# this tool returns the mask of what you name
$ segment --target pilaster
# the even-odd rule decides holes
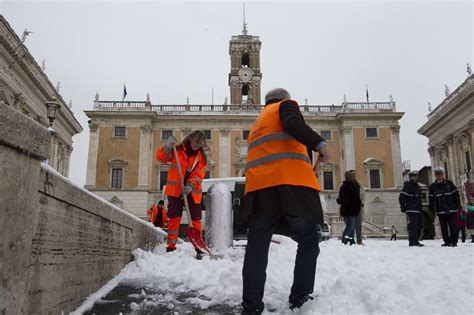
[[[96,179],[97,163],[98,155],[99,137],[100,133],[99,130],[99,126],[95,124],[89,124],[90,132],[90,137],[88,154],[87,171],[86,179],[85,188],[94,188],[96,184]]]
[[[152,152],[153,145],[152,142],[153,134],[153,130],[151,126],[146,125],[146,126],[141,127],[140,142],[139,166],[138,183],[138,189],[148,189],[150,186],[151,169],[150,168],[151,164]]]
[[[231,176],[230,172],[231,160],[230,147],[231,149],[230,129],[226,128],[219,129],[220,133],[219,148],[219,157],[220,161],[219,166],[219,177],[229,177]]]
[[[396,125],[391,127],[391,131],[392,153],[393,168],[394,176],[394,183],[396,187],[403,187],[403,176],[401,156],[400,139],[399,135],[400,131],[400,125]]]

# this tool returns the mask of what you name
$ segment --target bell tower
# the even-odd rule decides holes
[[[258,36],[248,35],[247,24],[245,21],[245,3],[244,5],[244,17],[242,34],[234,36],[230,39],[229,53],[231,61],[231,67],[229,75],[230,99],[230,103],[235,105],[246,104],[250,104],[257,105],[261,104],[261,82],[262,74],[260,70],[260,54],[261,42]]]

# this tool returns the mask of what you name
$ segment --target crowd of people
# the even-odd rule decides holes
[[[248,228],[248,237],[242,271],[243,284],[242,301],[242,314],[261,314],[265,306],[263,302],[269,247],[273,233],[290,236],[298,243],[293,274],[293,282],[288,299],[290,309],[300,308],[303,304],[312,299],[319,248],[318,228],[324,221],[319,193],[321,189],[316,171],[320,165],[329,161],[331,157],[326,147],[325,139],[307,125],[297,103],[285,89],[278,88],[268,92],[265,97],[265,106],[249,132],[247,160],[245,175],[246,179],[243,209]],[[194,130],[178,144],[174,137],[169,137],[166,144],[157,150],[156,159],[161,163],[170,165],[165,190],[168,201],[168,212],[162,200],[152,206],[147,214],[155,226],[168,228],[167,252],[175,252],[185,197],[188,202],[194,228],[202,232],[201,217],[202,183],[207,165],[205,152],[206,138],[202,130]],[[461,225],[460,215],[469,218],[468,228],[474,231],[474,205],[471,201],[467,207],[469,216],[461,208],[458,190],[452,182],[444,178],[444,170],[436,168],[435,172],[436,180],[429,188],[429,209],[436,212],[439,220],[444,246],[456,246]],[[362,230],[365,196],[364,189],[357,179],[356,170],[348,170],[344,175],[337,199],[345,225],[341,240],[344,245],[363,245]],[[419,241],[423,223],[422,190],[417,181],[418,173],[414,171],[409,174],[409,181],[405,182],[399,198],[401,210],[407,217],[409,246],[424,246]],[[392,225],[392,240],[397,241],[397,229]],[[317,161],[313,164],[313,152],[317,152]],[[196,248],[197,259],[203,254]],[[184,174],[178,173],[179,168]]]

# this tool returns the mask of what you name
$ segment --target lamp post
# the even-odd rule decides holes
[[[52,101],[46,103],[47,111],[47,116],[49,120],[49,125],[51,129],[53,123],[56,118],[57,114],[58,109],[59,111],[60,105],[54,101],[56,101],[57,100],[53,97]]]

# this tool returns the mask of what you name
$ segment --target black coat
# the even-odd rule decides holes
[[[360,198],[360,187],[357,183],[350,181],[344,181],[339,190],[339,194],[337,199],[337,203],[341,205],[340,210],[340,215],[343,217],[357,216],[360,212],[363,205]]]
[[[271,216],[276,214],[287,215],[302,217],[311,222],[318,224],[324,223],[323,214],[319,194],[316,190],[304,186],[284,185],[279,185],[247,193],[244,198],[243,214],[245,218],[253,213],[257,213]],[[295,101],[286,101],[281,104],[279,111],[281,123],[284,131],[307,147],[310,159],[312,158],[312,150],[325,139],[320,136],[307,125],[298,107],[294,105]],[[287,234],[283,225],[275,233]]]
[[[433,211],[434,209],[438,215],[442,215],[451,213],[455,213],[460,207],[460,197],[459,192],[457,188],[452,181],[446,179],[439,183],[436,181],[430,185],[429,190],[429,209]]]
[[[422,192],[421,188],[417,182],[411,181],[404,182],[404,186],[399,196],[399,201],[402,213],[422,213]]]

